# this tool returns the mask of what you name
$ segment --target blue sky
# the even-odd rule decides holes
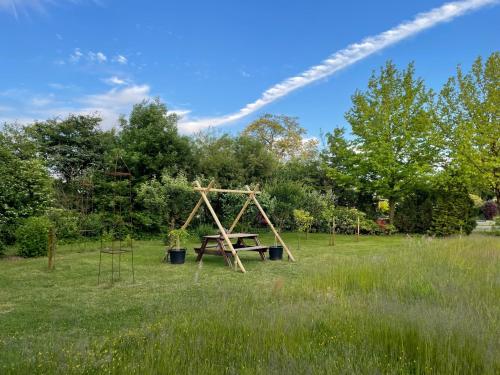
[[[500,49],[500,6],[493,0],[470,0],[452,5],[469,7],[456,15],[450,6],[443,11],[454,13],[442,22],[428,23],[431,16],[426,15],[418,30],[400,38],[400,30],[389,36],[396,39],[382,49],[378,40],[370,41],[370,53],[349,50],[345,54],[350,60],[340,68],[335,53],[414,19],[418,14],[442,7],[445,1],[282,1],[170,1],[0,0],[0,122],[17,120],[23,122],[76,113],[98,112],[104,117],[104,127],[113,126],[119,113],[127,114],[134,103],[146,98],[159,96],[169,107],[183,115],[182,131],[189,132],[215,124],[220,131],[236,132],[264,112],[297,116],[312,137],[338,126],[347,126],[343,116],[350,106],[350,97],[356,89],[364,89],[371,72],[391,58],[400,68],[415,60],[417,74],[425,79],[429,86],[437,90],[461,63],[467,70],[478,55],[485,57]],[[291,81],[262,96],[267,89],[292,77]],[[304,79],[303,72],[319,64]],[[327,66],[321,63],[330,56]]]

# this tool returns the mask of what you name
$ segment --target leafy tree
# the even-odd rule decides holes
[[[258,183],[262,184],[273,177],[275,171],[277,166],[275,158],[272,153],[267,150],[265,146],[253,138],[246,136],[239,136],[235,138],[226,134],[218,137],[208,134],[203,134],[198,136],[197,141],[199,165],[200,172],[207,178],[214,179],[222,186],[231,186],[240,187],[245,184]]]
[[[174,113],[168,113],[167,108],[158,98],[152,101],[144,101],[134,106],[128,120],[122,117],[121,122],[122,131],[120,135],[120,146],[125,151],[124,159],[138,183],[160,175],[164,169],[173,174],[181,171],[190,172],[196,171],[196,161],[193,156],[191,143],[188,137],[179,135],[177,127],[178,116]]]
[[[66,184],[72,183],[75,179],[83,174],[89,168],[101,168],[104,161],[105,150],[104,141],[100,127],[101,118],[93,115],[70,115],[65,119],[52,119],[42,122],[37,122],[30,126],[27,131],[36,141],[41,155],[53,173],[61,177]]]
[[[266,114],[247,126],[243,132],[243,135],[250,136],[258,140],[262,143],[270,150],[281,160],[285,160],[297,157],[303,157],[308,158],[315,154],[317,145],[316,139],[304,140],[306,130],[299,125],[298,118],[281,115],[276,115]]]
[[[4,134],[0,132],[0,231],[0,235],[6,243],[12,243],[14,239],[14,232],[21,219],[40,214],[48,207],[51,202],[53,194],[52,185],[52,180],[49,175],[47,170],[40,160],[32,159],[24,159],[19,157],[12,145],[6,138]]]
[[[480,57],[476,59],[470,72],[465,75],[459,66],[456,77],[451,77],[442,89],[438,102],[440,125],[444,137],[448,144],[448,153],[445,160],[449,161],[458,168],[470,186],[477,188],[483,186],[489,189],[496,196],[497,202],[500,202],[500,63],[500,52],[494,52],[484,64]]]
[[[184,174],[180,174],[173,178],[168,172],[164,172],[160,180],[154,179],[144,182],[139,186],[137,200],[141,202],[149,215],[150,219],[150,223],[154,231],[159,229],[160,225],[167,226],[174,228],[183,223],[192,209],[193,204],[196,200],[196,194]]]
[[[333,132],[326,134],[327,146],[322,153],[323,168],[327,177],[332,185],[333,190],[335,194],[339,199],[341,204],[348,205],[356,200],[356,196],[362,185],[355,172],[359,167],[360,161],[360,155],[354,152],[353,146],[345,137],[345,129],[341,128],[335,128]]]
[[[306,239],[307,241],[308,233],[311,228],[314,221],[314,217],[307,211],[299,209],[294,209],[293,212],[294,219],[298,230],[305,233],[306,235]],[[299,237],[299,249],[300,247],[300,235]]]
[[[266,192],[269,194],[270,198],[275,200],[272,211],[270,216],[274,219],[280,231],[284,230],[287,227],[291,227],[293,223],[293,210],[304,206],[305,198],[305,190],[302,184],[297,182],[284,180],[282,181],[277,181],[266,187]]]
[[[354,168],[353,172],[360,181],[380,197],[388,199],[390,219],[393,223],[396,203],[410,191],[415,184],[431,172],[438,155],[437,138],[434,123],[433,92],[426,89],[422,79],[414,77],[414,65],[410,63],[405,70],[399,72],[393,62],[387,62],[378,75],[373,74],[369,81],[367,92],[357,91],[352,97],[353,106],[345,115],[351,126],[353,135],[352,150],[363,156],[359,160],[359,167]]]

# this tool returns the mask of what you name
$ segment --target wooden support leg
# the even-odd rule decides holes
[[[225,229],[222,225],[217,216],[206,195],[205,191],[199,191],[212,216],[217,225],[217,226],[227,245],[231,251],[235,260],[236,264],[241,271],[245,273],[246,271],[239,258],[229,238]],[[200,183],[196,182],[197,188],[201,188]]]
[[[203,202],[203,197],[200,197],[199,201],[197,203],[191,212],[188,218],[181,228],[182,229],[186,229],[190,223],[201,206]],[[207,189],[209,189],[213,186],[214,182],[215,181],[211,181],[208,186]]]
[[[204,254],[204,252],[208,243],[208,239],[206,238],[205,237],[202,243],[202,247],[201,245],[200,250],[196,259],[196,262],[202,261],[201,260]]]
[[[251,195],[252,199],[262,215],[264,219],[276,237],[283,247],[287,253],[289,258],[289,260],[294,261],[296,261],[295,260],[291,252],[280,236],[276,230],[265,212],[260,204],[257,200],[255,196],[256,195]]]

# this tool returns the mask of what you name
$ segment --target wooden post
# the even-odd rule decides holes
[[[291,261],[295,261],[295,260],[292,254],[276,230],[266,214],[260,204],[257,200],[254,194],[250,195],[266,222],[270,228],[287,253],[289,258]]]
[[[231,250],[232,254],[236,261],[236,263],[242,272],[245,273],[246,271],[239,258],[224,228],[220,222],[217,216],[206,195],[206,190],[200,190],[201,187],[198,181],[194,182],[198,188],[197,191],[199,191],[204,201],[213,217],[214,221],[216,222],[217,226],[230,250]]]
[[[233,222],[229,230],[228,229],[228,233],[232,233],[237,224],[246,210],[249,204],[252,200],[252,195],[254,194],[250,194],[243,206],[242,208]],[[247,186],[245,186],[248,191],[251,191],[249,187]],[[258,188],[258,185],[257,185],[254,190],[255,192]]]
[[[188,218],[181,228],[182,229],[186,229],[190,223],[201,206],[203,202],[203,198],[201,196],[199,200],[197,203],[190,214]],[[206,191],[208,192],[209,189],[213,186],[214,182],[214,180],[212,180],[209,184]]]
[[[359,241],[360,235],[360,219],[358,214],[357,219],[357,241]]]
[[[56,237],[54,228],[50,228],[48,234],[48,269],[53,271],[54,267],[55,260],[56,244]]]

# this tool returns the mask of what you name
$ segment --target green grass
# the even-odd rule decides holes
[[[358,243],[353,237],[340,236],[335,247],[328,246],[328,235],[313,234],[308,241],[301,240],[301,250],[294,250],[297,263],[260,261],[257,254],[243,254],[242,259],[248,274],[230,271],[220,257],[206,256],[202,265],[196,265],[192,249],[185,265],[175,266],[160,263],[164,249],[159,241],[138,242],[135,256],[137,282],[132,284],[129,258],[122,259],[122,280],[112,286],[106,283],[97,286],[98,253],[89,246],[64,246],[59,249],[55,272],[46,271],[47,259],[0,259],[0,373],[51,374],[109,373],[118,374],[317,374],[377,374],[499,374],[500,368],[500,238],[476,235],[467,238],[433,239],[394,237],[362,237]],[[297,247],[297,235],[289,233],[284,238],[293,248]],[[109,280],[110,260],[107,256],[103,278]],[[263,243],[272,243],[271,237],[263,235]]]

